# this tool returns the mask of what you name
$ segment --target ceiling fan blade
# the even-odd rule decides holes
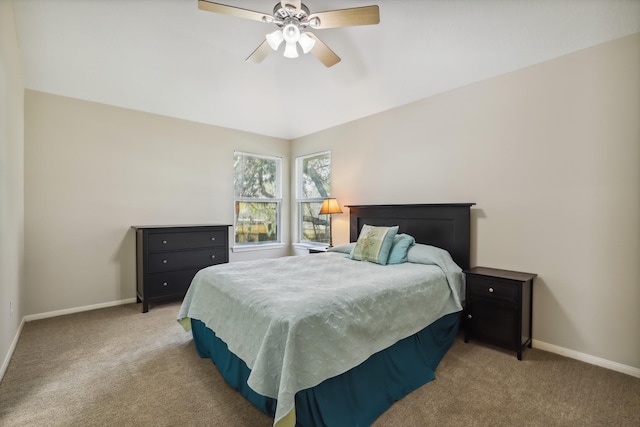
[[[313,38],[316,42],[310,53],[314,55],[318,59],[328,68],[336,64],[341,61],[341,58],[334,53],[331,49],[316,36],[308,31],[304,33],[308,35]]]
[[[250,62],[259,63],[263,61],[272,51],[271,47],[265,39],[255,50],[254,50],[250,56],[246,58],[245,62]]]
[[[198,8],[202,10],[234,16],[247,19],[265,22],[265,17],[273,18],[269,15],[259,12],[221,4],[212,2],[207,0],[198,0]]]
[[[308,17],[308,21],[312,23],[314,19],[320,20],[318,25],[310,25],[315,29],[322,29],[348,26],[369,25],[377,24],[380,22],[379,9],[378,5],[369,6],[323,12],[315,13]]]

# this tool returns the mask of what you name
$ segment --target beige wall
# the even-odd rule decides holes
[[[25,221],[27,314],[37,314],[135,298],[135,246],[132,225],[233,223],[233,151],[240,150],[283,157],[284,177],[289,175],[290,141],[175,119],[27,90],[25,100]],[[231,254],[231,261],[261,257],[274,257],[289,254],[287,245],[281,249]],[[283,222],[288,225],[289,193],[288,182],[284,189]],[[284,241],[289,242],[288,227],[283,232]]]
[[[14,19],[12,2],[0,2],[0,381],[8,364],[8,356],[16,342],[21,320],[24,315],[23,307],[24,303],[23,290],[24,266],[24,189],[23,170],[24,130],[23,97],[24,91]]]
[[[534,341],[539,347],[623,365],[636,375],[640,373],[639,309],[640,290],[640,33],[635,35],[479,83],[295,140],[291,156],[331,149],[333,161],[333,194],[343,204],[477,202],[472,217],[472,264],[537,273],[534,295]],[[334,215],[334,243],[348,242],[348,210],[342,215]]]

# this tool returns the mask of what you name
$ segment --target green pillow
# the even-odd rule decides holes
[[[411,246],[415,245],[415,240],[412,236],[405,234],[396,234],[393,239],[393,243],[389,255],[387,263],[390,264],[398,264],[403,263],[408,261],[408,252]]]
[[[365,224],[362,228],[355,246],[350,254],[350,258],[356,260],[373,262],[382,265],[386,265],[394,238],[398,230],[398,226],[388,227],[382,227],[370,226]]]

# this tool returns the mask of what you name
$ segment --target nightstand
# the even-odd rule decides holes
[[[326,247],[311,247],[307,249],[310,255],[311,254],[324,253],[328,251],[328,248]]]
[[[533,282],[536,274],[482,267],[474,267],[464,272],[466,277],[466,304],[465,334],[464,339],[467,343],[472,337],[509,350],[516,351],[518,360],[522,360],[522,351],[525,345],[531,348],[532,338],[532,316]]]

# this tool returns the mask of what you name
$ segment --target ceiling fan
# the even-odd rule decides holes
[[[204,0],[198,0],[199,9],[277,25],[279,29],[266,35],[265,39],[246,60],[258,63],[264,60],[271,51],[276,51],[283,42],[285,42],[284,56],[288,58],[298,58],[297,44],[301,47],[304,54],[309,52],[322,62],[326,67],[331,67],[342,60],[330,48],[307,29],[323,29],[340,27],[377,24],[380,22],[378,5],[328,11],[311,14],[308,8],[298,0],[282,0],[274,6],[272,15]]]

